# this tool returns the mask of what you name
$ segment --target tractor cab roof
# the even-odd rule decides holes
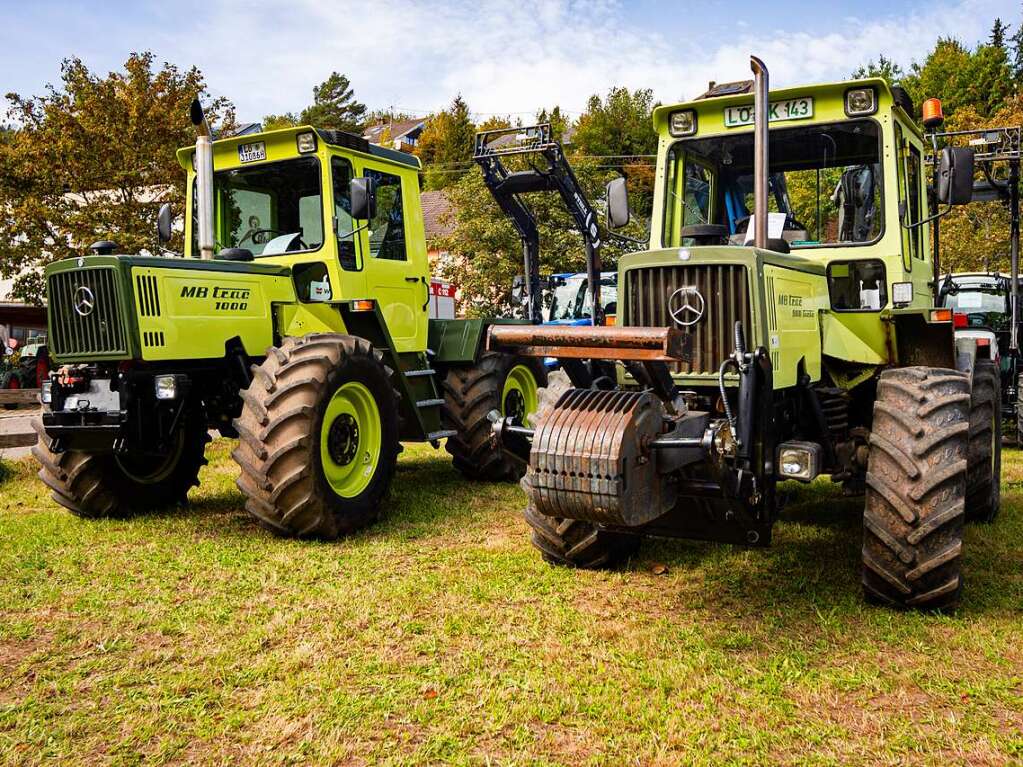
[[[414,155],[371,143],[361,136],[343,131],[318,128],[308,125],[217,138],[213,143],[217,167],[223,167],[223,161],[235,154],[242,147],[263,143],[265,159],[276,160],[302,156],[297,148],[298,135],[312,132],[325,144],[417,170],[421,169],[419,158]],[[179,164],[186,170],[192,170],[192,158],[195,146],[187,146],[179,149],[176,154]],[[267,147],[274,147],[278,150],[270,153]]]
[[[903,93],[898,96],[887,81],[881,78],[865,78],[831,83],[795,86],[771,90],[769,99],[772,107],[771,128],[795,126],[802,122],[830,122],[874,116],[882,110],[895,106],[905,111],[913,109]],[[748,130],[753,130],[752,110],[754,95],[743,89],[734,89],[738,92],[703,97],[690,101],[659,106],[653,112],[654,127],[659,134],[675,138]],[[868,113],[850,115],[846,110],[846,93],[857,89],[873,89],[875,96],[875,109]],[[696,119],[691,134],[684,136],[671,133],[669,124],[672,114],[688,111],[694,113]],[[907,113],[905,121],[910,129],[922,136],[911,115]],[[787,113],[785,108],[792,103],[796,108]]]

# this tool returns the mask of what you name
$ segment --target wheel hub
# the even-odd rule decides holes
[[[506,395],[504,403],[504,416],[513,418],[515,423],[520,424],[524,424],[526,413],[526,407],[524,398],[521,391],[517,389],[511,389]]]
[[[358,424],[354,417],[347,413],[341,413],[331,424],[328,434],[328,451],[332,460],[339,466],[346,466],[353,461],[357,452],[359,443],[359,429]]]

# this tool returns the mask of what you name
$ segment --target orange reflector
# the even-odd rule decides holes
[[[984,338],[977,338],[976,343],[977,347],[990,347],[990,339]]]
[[[612,314],[607,314],[609,315],[605,315],[605,326],[616,326],[616,315]]]
[[[930,313],[931,322],[951,322],[953,318],[953,313],[951,309],[933,309]]]
[[[964,313],[953,313],[953,324],[955,328],[965,328],[969,326],[968,316]]]
[[[353,300],[352,303],[352,309],[355,311],[374,311],[374,301],[369,299]]]
[[[929,98],[922,103],[922,120],[925,127],[931,129],[938,127],[943,123],[944,119],[941,101],[937,98]]]

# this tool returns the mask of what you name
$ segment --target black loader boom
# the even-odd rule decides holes
[[[584,240],[587,267],[588,287],[592,300],[594,325],[602,325],[604,320],[600,294],[600,248],[602,244],[596,212],[584,194],[559,142],[553,140],[550,123],[531,126],[485,131],[476,134],[473,159],[481,166],[484,181],[502,210],[511,220],[522,241],[529,319],[534,324],[541,324],[542,295],[539,267],[539,235],[535,217],[522,196],[531,193],[556,191],[562,198]],[[543,163],[532,164],[529,170],[510,171],[502,161],[509,156],[529,156]]]

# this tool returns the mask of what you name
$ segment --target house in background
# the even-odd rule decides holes
[[[443,189],[435,191],[425,191],[421,193],[421,201],[429,262],[431,270],[435,270],[438,260],[447,255],[441,248],[443,239],[453,234],[455,229],[454,216],[454,208]]]
[[[15,300],[10,297],[10,291],[13,283],[11,279],[0,279],[0,354],[7,345],[9,340],[13,337],[23,344],[28,337],[46,333],[46,306],[35,306]]]
[[[363,137],[371,143],[387,146],[401,151],[410,152],[414,149],[425,126],[426,118],[416,118],[407,120],[390,120],[375,124],[364,129]]]

